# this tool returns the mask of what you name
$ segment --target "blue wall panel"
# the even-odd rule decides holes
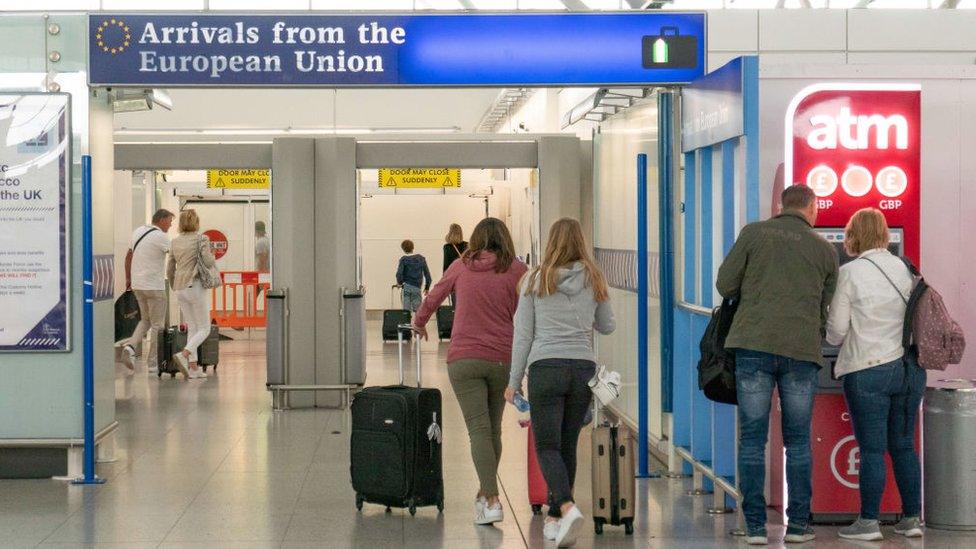
[[[737,148],[737,140],[729,140],[721,144],[722,154],[722,242],[723,257],[729,252],[734,242],[736,235],[735,213],[736,207],[735,182],[735,159]]]
[[[684,288],[683,297],[686,302],[696,303],[696,270],[697,266],[696,255],[696,220],[697,216],[696,193],[696,153],[685,153],[685,184],[683,205],[684,221],[684,246],[682,250],[684,266]]]
[[[690,448],[691,442],[691,401],[688,397],[691,391],[693,380],[693,370],[691,361],[689,341],[691,341],[691,313],[683,309],[674,309],[674,335],[675,345],[673,358],[675,366],[672,379],[674,399],[672,408],[673,432],[673,442],[675,446]]]
[[[700,184],[699,188],[701,225],[700,240],[700,278],[699,303],[706,308],[713,308],[713,237],[715,212],[713,206],[713,147],[699,149],[700,167]]]
[[[712,459],[712,402],[705,397],[703,392],[698,390],[697,382],[692,385],[691,395],[692,407],[692,455],[698,461],[710,466]],[[690,342],[699,342],[706,328],[709,317],[692,313],[691,318],[691,335]],[[689,365],[689,371],[693,371],[700,357],[697,346],[693,345],[694,350],[691,354],[691,361]],[[706,483],[706,491],[711,489],[710,483]]]

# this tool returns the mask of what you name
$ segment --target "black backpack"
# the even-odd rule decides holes
[[[700,342],[700,360],[698,364],[698,381],[699,387],[708,399],[716,402],[736,405],[737,401],[735,374],[735,358],[734,351],[725,349],[725,341],[731,327],[738,305],[737,301],[724,299],[721,305],[713,310],[712,315]]]
[[[115,341],[119,341],[131,337],[141,319],[141,315],[136,296],[132,290],[127,290],[115,301]]]

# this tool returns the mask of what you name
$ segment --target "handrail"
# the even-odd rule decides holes
[[[676,303],[677,309],[678,308],[697,314],[711,317],[713,311],[709,308],[694,304],[689,303],[684,301],[679,301]]]

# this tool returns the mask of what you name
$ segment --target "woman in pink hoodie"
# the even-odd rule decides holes
[[[513,240],[505,224],[497,218],[486,218],[478,224],[471,235],[468,250],[449,267],[442,278],[431,290],[414,318],[414,331],[427,338],[426,323],[445,299],[455,292],[458,298],[447,361],[449,377],[467,426],[473,460],[480,482],[480,488],[475,501],[475,524],[487,525],[500,521],[504,518],[497,483],[497,469],[501,454],[501,422],[505,403],[504,394],[509,378],[513,336],[513,319],[518,303],[518,283],[527,270],[526,265],[515,257]]]

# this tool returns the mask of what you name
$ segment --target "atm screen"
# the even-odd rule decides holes
[[[843,229],[830,229],[818,228],[817,231],[829,242],[834,246],[837,251],[840,265],[843,265],[854,259],[846,253],[844,246],[844,233]],[[890,240],[888,248],[893,255],[901,257],[904,253],[903,248],[902,229],[891,229]]]

